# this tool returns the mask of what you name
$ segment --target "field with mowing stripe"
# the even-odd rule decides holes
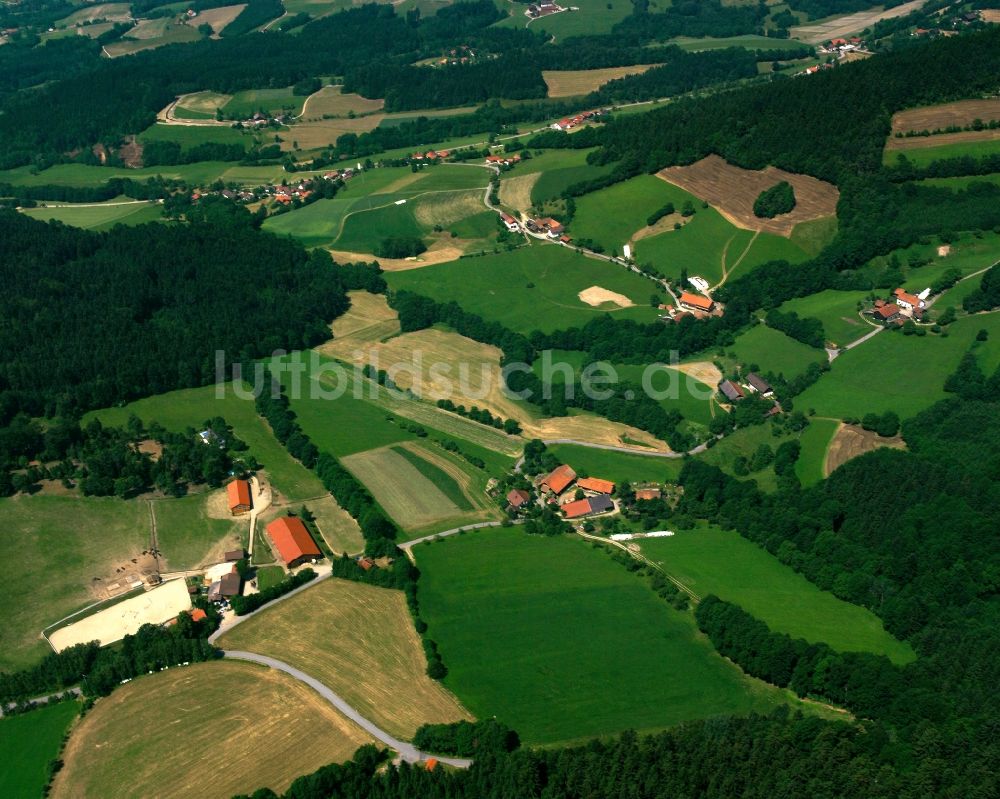
[[[1000,152],[1000,131],[993,131],[946,134],[930,137],[919,137],[908,139],[890,139],[890,145],[894,142],[913,143],[906,147],[896,146],[891,149],[888,145],[883,156],[883,164],[894,166],[902,155],[917,167],[924,167],[937,160],[965,157],[979,158]],[[987,134],[994,134],[991,139],[983,139]]]
[[[556,98],[586,95],[597,90],[602,86],[610,81],[632,75],[643,73],[656,65],[635,65],[626,67],[614,67],[598,69],[555,71],[543,71],[542,76],[548,88],[547,97]]]
[[[420,638],[415,632],[403,592],[331,578],[235,627],[217,642],[223,649],[239,649],[274,656],[304,671],[332,689],[366,717],[394,735],[409,739],[421,723],[443,723],[471,717],[443,686],[425,675],[426,663]]]
[[[117,224],[135,225],[157,220],[162,218],[162,209],[159,204],[151,202],[138,202],[125,199],[96,204],[61,205],[50,207],[25,208],[20,210],[27,216],[44,221],[58,221],[71,226],[95,230],[106,230]]]
[[[827,453],[840,425],[835,420],[812,418],[807,428],[799,435],[799,442],[801,446],[800,456],[795,466],[796,475],[803,486],[811,486],[821,481],[826,475]]]
[[[954,371],[963,355],[973,344],[979,330],[986,330],[990,338],[974,347],[980,366],[989,375],[1000,365],[1000,315],[992,313],[963,318],[950,325],[948,338],[931,335],[923,337],[905,336],[897,332],[886,332],[841,355],[832,363],[830,372],[796,398],[796,408],[814,409],[818,415],[840,418],[852,417],[859,418],[870,412],[877,413],[893,410],[904,420],[947,396],[943,389],[946,378]],[[920,378],[916,380],[887,381],[883,379],[887,365],[901,365],[918,361],[920,365]]]
[[[746,678],[738,668],[719,657],[696,629],[691,615],[673,610],[650,590],[645,580],[625,570],[604,552],[571,537],[533,537],[515,529],[477,531],[417,547],[414,552],[421,572],[420,599],[422,614],[450,672],[444,681],[477,717],[495,716],[516,729],[527,744],[550,744],[613,734],[625,729],[656,730],[687,720],[721,714],[768,710],[784,702],[782,692]]]
[[[485,475],[472,473],[473,467],[464,468],[459,461],[446,456],[443,450],[437,451],[416,443],[371,450],[346,457],[342,462],[371,492],[380,505],[402,528],[411,533],[432,532],[475,522],[500,518],[499,510],[485,497]],[[405,456],[400,450],[404,446],[410,451]]]
[[[0,606],[4,611],[6,621],[0,636],[0,670],[9,671],[25,667],[51,651],[39,635],[43,628],[95,601],[96,597],[89,589],[95,576],[106,580],[113,572],[114,566],[138,555],[149,546],[149,513],[146,504],[138,501],[124,502],[115,498],[89,498],[36,495],[0,499],[0,562],[17,565],[6,570],[0,585]]]
[[[249,117],[258,111],[273,113],[288,112],[294,114],[299,114],[306,97],[293,94],[291,86],[283,88],[257,89],[249,89],[234,93],[231,99],[222,108],[223,112],[227,117],[234,116],[241,118]]]
[[[805,297],[787,301],[778,308],[782,313],[795,312],[801,317],[810,317],[819,319],[823,324],[827,340],[837,346],[843,346],[857,339],[871,331],[871,326],[859,317],[858,304],[870,293],[861,291],[839,291],[830,289]]]
[[[755,371],[780,375],[791,378],[803,372],[809,364],[819,361],[825,361],[827,357],[823,350],[811,347],[791,338],[783,333],[760,323],[738,337],[731,349],[735,354],[738,361],[747,367],[757,365]]]
[[[868,610],[841,600],[817,587],[766,551],[735,532],[706,527],[700,529],[677,532],[674,537],[641,541],[641,549],[645,554],[701,596],[712,593],[727,601],[737,604],[773,629],[814,643],[823,642],[840,651],[864,651],[885,655],[900,665],[914,659],[914,654],[909,645],[899,641],[885,631],[880,620]]]
[[[680,458],[661,458],[603,450],[575,445],[557,444],[548,448],[557,458],[573,467],[578,474],[598,477],[611,480],[619,485],[628,482],[652,482],[659,483],[676,481],[684,461]]]
[[[893,114],[891,126],[892,134],[898,133],[930,131],[947,128],[951,126],[964,126],[972,124],[977,119],[983,121],[1000,120],[1000,98],[963,100],[930,106],[907,109]],[[894,141],[907,142],[908,138]],[[919,138],[933,139],[933,136]]]
[[[317,496],[326,493],[318,478],[290,456],[284,448],[274,437],[265,421],[258,416],[253,401],[236,397],[231,386],[226,386],[226,396],[221,399],[216,398],[214,385],[202,388],[180,390],[139,400],[123,407],[106,409],[88,413],[84,419],[99,418],[104,425],[123,426],[133,413],[147,424],[156,421],[169,430],[182,432],[189,427],[200,429],[205,420],[221,415],[234,429],[235,435],[248,444],[250,450],[267,472],[269,482],[287,499],[294,500]]]
[[[610,312],[613,317],[646,321],[654,321],[656,312],[649,304],[649,297],[656,287],[652,282],[606,262],[584,257],[567,248],[545,243],[507,253],[425,267],[421,269],[387,274],[387,279],[393,290],[406,289],[443,301],[455,300],[462,308],[525,333],[540,329],[546,332],[584,324],[596,316]],[[635,307],[616,310],[592,307],[581,301],[577,294],[594,285],[628,296],[635,303]]]
[[[339,714],[311,688],[280,672],[240,662],[211,662],[191,665],[140,677],[99,701],[73,732],[64,754],[65,766],[56,780],[52,797],[102,796],[111,799],[151,796],[173,799],[192,795],[208,784],[225,797],[266,787],[282,793],[296,777],[328,763],[349,760],[358,747],[371,741],[367,734]]]
[[[0,720],[0,795],[13,798],[40,796],[47,781],[49,762],[57,757],[63,735],[79,712],[80,702],[69,701]]]

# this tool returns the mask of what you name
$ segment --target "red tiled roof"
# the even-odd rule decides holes
[[[921,301],[919,297],[910,293],[906,292],[906,290],[902,288],[896,288],[893,295],[898,299],[914,307],[918,307]]]
[[[321,557],[321,553],[302,521],[296,517],[282,517],[267,525],[267,532],[278,551],[279,557],[287,563],[305,557]]]
[[[516,508],[522,505],[530,499],[530,494],[526,491],[522,489],[512,489],[508,494],[506,498],[510,505]]]
[[[591,513],[591,506],[589,500],[583,499],[564,504],[561,509],[568,519],[577,518]]]
[[[578,487],[582,489],[604,494],[612,494],[616,485],[612,482],[604,479],[587,477],[589,478],[580,478],[577,482]]]
[[[241,506],[251,507],[251,497],[249,484],[246,480],[238,479],[231,482],[227,485],[227,489],[230,511]]]
[[[195,608],[190,613],[192,621],[197,622],[201,621],[207,618],[207,614],[203,609],[199,608]]]
[[[645,488],[636,490],[635,494],[636,500],[650,500],[659,499],[661,496],[661,490],[658,488]]]
[[[879,308],[875,309],[875,315],[880,317],[883,319],[888,319],[900,313],[900,308],[894,303],[892,304],[886,304]]]
[[[702,295],[688,292],[682,292],[679,303],[707,311],[712,309],[714,304],[712,300]]]
[[[555,469],[547,476],[543,480],[541,484],[557,495],[565,490],[576,478],[576,473],[570,466],[563,464]]]

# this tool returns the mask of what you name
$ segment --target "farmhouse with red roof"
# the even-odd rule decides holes
[[[287,516],[275,520],[267,526],[266,531],[269,538],[280,559],[290,568],[315,558],[321,558],[322,554],[301,519]]]

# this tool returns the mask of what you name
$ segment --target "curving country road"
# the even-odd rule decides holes
[[[255,663],[283,672],[307,685],[317,692],[342,714],[367,732],[377,740],[399,753],[403,760],[413,763],[427,760],[432,757],[440,762],[460,768],[468,768],[473,762],[468,759],[442,757],[420,751],[410,743],[399,740],[364,717],[342,698],[316,679],[296,668],[275,658],[244,651],[233,650],[224,652],[225,658]]]

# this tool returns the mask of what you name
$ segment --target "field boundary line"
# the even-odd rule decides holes
[[[660,564],[651,560],[640,552],[631,549],[621,542],[616,541],[589,534],[577,528],[576,532],[580,537],[593,542],[616,547],[634,559],[658,571],[681,591],[687,595],[694,602],[698,604],[702,598],[684,583],[667,572]]]

